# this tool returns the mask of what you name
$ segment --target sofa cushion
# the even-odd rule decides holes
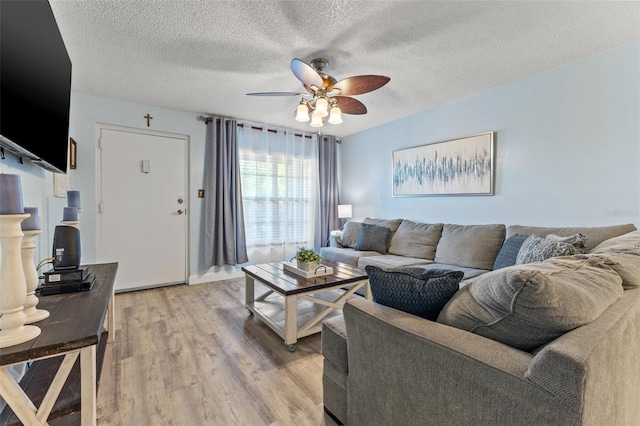
[[[506,239],[501,248],[495,261],[493,266],[493,270],[501,269],[502,268],[515,265],[518,253],[523,243],[527,237],[516,234]]]
[[[534,234],[545,238],[548,234],[556,234],[562,236],[570,236],[578,233],[583,234],[586,238],[588,248],[591,249],[599,244],[603,241],[636,230],[635,224],[624,224],[622,225],[592,227],[544,227],[515,225],[511,225],[507,228],[506,237],[508,238],[514,234],[518,234],[524,236],[529,236]]]
[[[445,306],[438,317],[438,322],[466,330],[526,351],[531,351],[542,345],[571,330],[594,320],[608,307],[623,296],[622,279],[613,269],[600,266],[587,260],[566,257],[550,259],[541,263],[511,266],[476,277],[470,285],[462,288]]]
[[[459,289],[459,283],[464,275],[461,271],[433,270],[424,270],[412,268],[397,268],[386,270],[373,266],[368,266],[364,269],[368,275],[374,302],[379,303],[418,316],[434,321],[442,308]]]
[[[627,252],[604,253],[588,254],[579,254],[575,256],[578,259],[590,259],[601,262],[601,264],[611,268],[621,277],[623,288],[628,289],[640,286],[640,251],[629,251]]]
[[[434,262],[432,260],[394,255],[381,255],[379,256],[372,256],[362,257],[359,259],[357,264],[358,268],[363,269],[368,265],[376,266],[385,269],[430,264]]]
[[[346,330],[343,316],[339,315],[322,321],[321,344],[321,350],[325,358],[329,361],[341,372],[348,372],[347,343]]]
[[[387,227],[362,223],[359,236],[354,248],[360,251],[374,251],[382,254],[386,254],[391,236],[391,230]]]
[[[590,253],[607,253],[631,251],[640,252],[640,231],[633,231],[628,233],[627,233],[604,241],[590,251]]]
[[[374,256],[379,256],[380,254],[374,251],[360,251],[350,248],[322,247],[319,254],[324,259],[348,264],[358,268],[358,260],[363,257]]]
[[[462,280],[460,286],[466,285],[469,283],[464,281],[466,281],[486,273],[490,271],[488,270],[473,268],[463,267],[456,265],[451,265],[439,263],[431,263],[424,265],[418,265],[414,267],[427,270],[434,269],[438,269],[452,271],[461,271],[464,275]]]
[[[437,247],[435,259],[436,263],[442,263],[480,269],[491,270],[505,238],[505,226],[501,224],[481,225],[463,225],[445,224],[443,228],[442,235]]]
[[[395,233],[401,224],[403,220],[401,219],[397,219],[389,220],[385,219],[365,218],[363,223],[372,225],[383,226],[389,228],[392,233]]]
[[[360,234],[361,222],[348,222],[344,224],[343,230],[338,242],[341,246],[349,248],[354,248]]]
[[[517,265],[536,262],[540,262],[553,257],[564,256],[569,256],[576,253],[575,247],[571,244],[563,242],[531,235],[525,239],[518,253],[516,260]]]
[[[442,233],[443,224],[431,224],[417,223],[407,220],[403,220],[393,237],[389,249],[389,253],[397,255],[423,259],[434,260],[437,246]]]

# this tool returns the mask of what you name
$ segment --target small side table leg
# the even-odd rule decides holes
[[[80,349],[80,363],[81,385],[81,426],[95,426],[97,421],[96,388],[96,380],[97,376],[96,369],[96,344]]]

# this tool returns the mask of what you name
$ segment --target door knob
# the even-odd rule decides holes
[[[185,212],[181,209],[178,210],[172,214],[178,215],[181,215]]]

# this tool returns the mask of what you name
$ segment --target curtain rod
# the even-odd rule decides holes
[[[213,121],[213,117],[208,117],[201,115],[197,118],[199,119],[197,120],[204,121],[206,125]],[[311,140],[312,136],[310,135],[304,135],[300,133],[294,133],[295,138],[296,137],[303,137]],[[267,128],[267,132],[273,133],[275,134],[279,133],[277,129],[273,129]],[[255,130],[262,131],[263,129],[262,127],[252,126],[250,128]],[[246,126],[242,123],[237,123],[237,127],[245,128],[244,127]],[[216,119],[216,122],[219,123],[221,119]]]

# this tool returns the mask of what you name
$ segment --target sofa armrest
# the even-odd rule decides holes
[[[349,375],[348,380],[348,424],[405,425],[424,424],[424,419],[429,419],[429,424],[522,425],[577,425],[578,414],[544,389],[526,379],[525,375],[533,355],[477,335],[424,319],[363,299],[351,299],[344,305],[344,316],[347,333]]]
[[[339,242],[342,232],[338,230],[335,230],[330,232],[329,241],[329,247],[345,248]]]

